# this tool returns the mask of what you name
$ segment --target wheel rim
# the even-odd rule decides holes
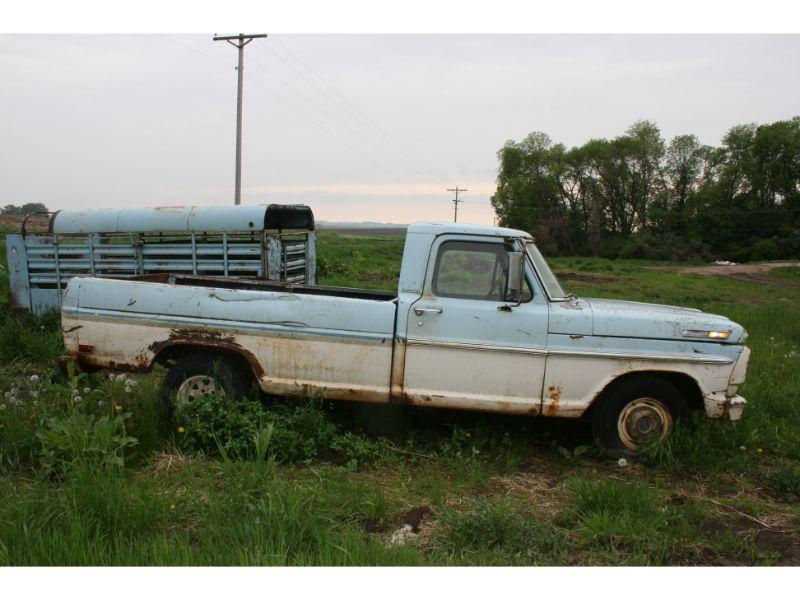
[[[671,412],[663,402],[653,398],[639,398],[627,404],[620,414],[618,421],[618,431],[620,439],[627,448],[637,452],[643,444],[662,441],[668,437],[673,427],[673,420]]]
[[[224,393],[223,389],[218,383],[214,377],[207,375],[194,375],[184,380],[177,390],[176,399],[176,403],[178,407],[184,406],[197,398],[215,394]]]

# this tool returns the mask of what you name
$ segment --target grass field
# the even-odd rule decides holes
[[[160,420],[156,397],[163,369],[147,375],[110,379],[104,373],[67,378],[59,374],[54,361],[61,351],[57,316],[21,319],[8,314],[5,270],[0,281],[0,404],[0,565],[187,565],[210,564],[277,565],[614,565],[800,564],[800,268],[778,269],[757,283],[647,269],[644,262],[562,257],[551,262],[568,290],[584,295],[692,306],[724,314],[747,327],[754,356],[741,393],[751,402],[739,423],[699,421],[635,463],[620,466],[591,447],[589,427],[577,422],[450,412],[405,411],[399,408],[273,399],[225,405],[213,397],[167,425]],[[401,235],[361,235],[321,232],[318,252],[321,283],[393,290],[398,275],[403,242]],[[419,531],[404,543],[390,544],[391,536],[407,521]]]

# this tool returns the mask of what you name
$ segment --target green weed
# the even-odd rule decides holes
[[[522,513],[507,499],[498,501],[478,500],[470,510],[445,509],[440,521],[441,530],[437,542],[452,561],[484,564],[525,565],[550,564],[561,558],[568,547],[568,539],[531,515]]]

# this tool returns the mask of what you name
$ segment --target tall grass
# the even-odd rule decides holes
[[[347,503],[340,503],[341,495],[322,486],[301,486],[277,479],[273,470],[258,463],[218,464],[211,470],[188,465],[161,477],[126,477],[112,471],[88,468],[75,470],[57,488],[39,480],[0,481],[0,522],[3,528],[0,545],[0,562],[12,565],[320,565],[417,564],[422,560],[416,547],[387,548],[382,541],[365,535],[354,515],[372,510],[372,498],[357,487],[347,487]]]

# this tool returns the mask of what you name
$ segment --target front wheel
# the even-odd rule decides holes
[[[673,431],[676,423],[688,424],[689,412],[686,402],[679,390],[668,381],[654,377],[633,379],[623,382],[611,390],[594,412],[593,419],[593,434],[596,443],[612,456],[636,456],[646,446],[660,443],[667,439]]]

